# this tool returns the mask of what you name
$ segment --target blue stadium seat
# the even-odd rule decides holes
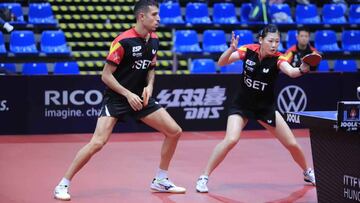
[[[182,16],[181,12],[181,8],[178,2],[168,2],[166,3],[160,3],[159,9],[160,21],[163,24],[183,24],[185,23]]]
[[[215,52],[224,52],[228,47],[228,45],[226,43],[226,36],[224,31],[222,30],[205,30],[203,34],[203,51],[206,52],[214,53]]]
[[[210,19],[208,9],[207,4],[203,3],[193,3],[189,2],[186,6],[186,12],[185,16],[186,18],[186,22],[192,24],[210,24],[212,23]]]
[[[47,67],[45,63],[24,63],[23,66],[22,74],[25,75],[47,75],[48,73]]]
[[[37,25],[44,25],[42,24],[51,25],[56,25],[57,23],[56,19],[54,18],[50,3],[30,3],[29,6],[29,11],[28,15],[29,19],[29,23]]]
[[[3,36],[2,32],[0,32],[0,55],[6,55],[7,51],[5,47],[4,37]]]
[[[248,24],[257,24],[255,25],[261,24],[261,25],[265,23],[262,21],[253,21],[249,20],[249,15],[250,13],[253,9],[253,7],[251,3],[242,3],[240,9],[240,16],[241,20],[240,18],[241,23]]]
[[[319,63],[317,71],[320,72],[329,72],[330,70],[330,68],[328,60],[321,60],[320,65]]]
[[[292,18],[291,10],[289,5],[285,3],[281,4],[272,4],[269,9],[271,18],[272,19],[272,23],[292,23],[294,22]]]
[[[78,63],[74,61],[75,62],[56,62],[54,65],[54,69],[53,73],[56,75],[60,74],[64,75],[64,74],[68,75],[69,74],[78,74],[80,73]]]
[[[38,53],[37,47],[36,46],[34,33],[31,31],[13,31],[10,36],[10,51],[14,53],[16,55],[37,55]]]
[[[235,24],[239,23],[239,22],[236,16],[236,12],[235,7],[233,3],[214,3],[213,8],[213,21],[214,23],[223,24]]]
[[[360,51],[360,30],[344,30],[342,33],[342,46],[345,51]],[[360,10],[360,7],[359,8]]]
[[[213,59],[194,59],[191,64],[190,71],[193,74],[203,74],[212,73],[216,73],[216,65]]]
[[[175,31],[174,42],[174,48],[173,48],[175,52],[188,53],[197,53],[202,51],[202,50],[199,45],[198,36],[195,30],[177,30]]]
[[[41,51],[48,55],[70,55],[70,50],[66,43],[64,32],[60,30],[54,31],[50,30],[48,31],[43,31],[41,37],[40,45],[41,47]]]
[[[249,16],[250,12],[252,9],[252,4],[250,3],[242,3],[240,9],[240,18],[242,19],[240,19],[242,23],[247,23],[251,22],[249,20]]]
[[[343,9],[341,5],[337,4],[324,4],[323,7],[322,11],[323,23],[332,24],[346,24],[347,22],[347,21],[344,15],[345,15],[345,11]]]
[[[0,63],[0,68],[3,68],[12,73],[16,73],[16,67],[14,63]]]
[[[349,19],[349,23],[358,24],[360,24],[360,4],[351,4],[349,8],[349,14],[348,12]]]
[[[21,5],[20,3],[0,3],[0,7],[5,7],[11,11],[15,16],[16,17],[15,21],[11,21],[10,23],[16,25],[25,25],[26,23],[24,19],[24,17]]]
[[[315,48],[323,52],[340,51],[340,49],[337,43],[337,40],[335,31],[329,30],[319,30],[315,32],[315,37],[314,41],[315,45]]]
[[[223,73],[239,73],[239,74],[243,72],[243,61],[241,60],[239,60],[237,61],[227,65],[220,68],[220,72]]]
[[[289,48],[297,43],[297,39],[296,38],[297,34],[297,30],[288,30],[286,38],[286,47]]]
[[[239,38],[238,47],[239,47],[246,44],[252,44],[254,43],[253,36],[253,32],[250,30],[234,30],[235,37],[238,36],[239,36]]]
[[[314,24],[321,23],[321,20],[317,10],[317,6],[314,4],[303,5],[301,4],[297,4],[296,7],[295,15],[295,19],[297,24]]]
[[[334,71],[347,72],[356,72],[357,70],[357,65],[355,60],[335,60],[334,67]]]

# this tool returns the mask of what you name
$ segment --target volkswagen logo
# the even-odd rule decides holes
[[[292,85],[288,86],[287,86],[281,90],[278,96],[277,102],[278,108],[281,113],[289,112],[293,112],[304,111],[307,105],[307,97],[303,89],[298,86]]]

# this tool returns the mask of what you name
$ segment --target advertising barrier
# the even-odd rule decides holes
[[[102,93],[105,87],[99,76],[89,76],[76,75],[72,76],[0,76],[0,134],[37,134],[60,133],[92,133],[95,128],[97,116],[100,109],[102,98]],[[153,96],[173,117],[185,131],[208,131],[225,130],[227,118],[227,112],[232,96],[241,82],[240,75],[225,74],[221,75],[214,74],[210,75],[157,75],[154,89]],[[276,87],[277,105],[280,112],[310,110],[334,110],[338,101],[345,100],[358,100],[356,90],[360,83],[360,73],[343,74],[339,73],[313,73],[296,79],[292,79],[280,73]],[[115,127],[114,132],[152,131],[152,129],[134,120],[130,120]],[[254,129],[260,127],[254,122],[250,122],[246,129]]]

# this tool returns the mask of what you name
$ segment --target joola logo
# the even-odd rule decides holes
[[[358,127],[357,122],[341,122],[341,126],[339,126],[343,128],[350,127]]]
[[[287,122],[300,124],[300,119],[299,115],[291,114],[287,114],[286,122],[287,120]]]
[[[256,63],[255,62],[250,60],[251,59],[247,59],[246,62],[246,64],[250,66],[254,66]]]
[[[132,52],[139,52],[141,50],[141,46],[136,46],[132,48]]]

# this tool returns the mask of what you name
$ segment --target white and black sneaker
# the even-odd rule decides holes
[[[7,22],[5,22],[3,26],[3,28],[7,30],[7,32],[9,32],[13,31],[14,27],[10,24]]]
[[[304,177],[304,181],[307,182],[308,182],[315,186],[316,184],[315,180],[315,176],[314,171],[310,168],[309,168],[303,172]]]
[[[199,177],[196,184],[196,191],[202,193],[207,193],[208,191],[207,182],[208,184],[208,176],[203,175]]]
[[[54,193],[54,197],[55,199],[67,201],[71,199],[69,192],[69,186],[67,185],[57,185],[55,188]]]
[[[152,182],[150,187],[153,192],[159,192],[176,193],[185,193],[186,191],[186,189],[182,187],[177,186],[173,183],[167,178],[159,179],[154,178]]]

